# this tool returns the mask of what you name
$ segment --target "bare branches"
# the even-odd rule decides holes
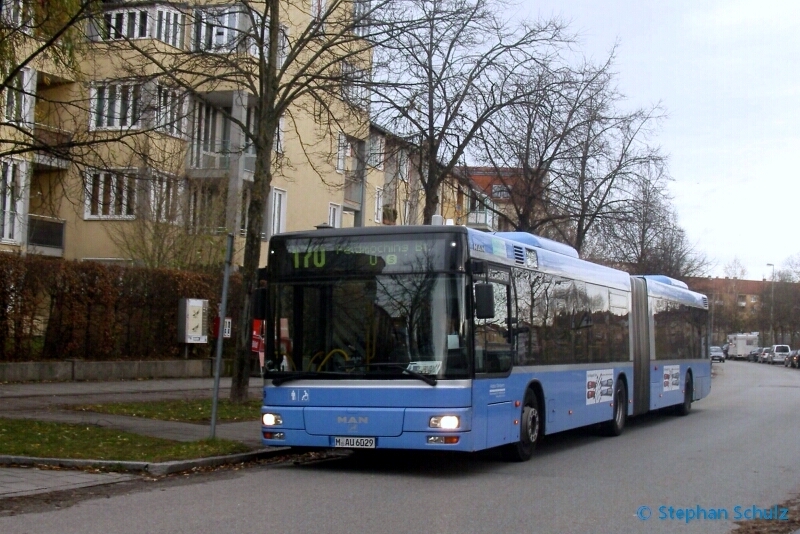
[[[376,119],[400,135],[418,144],[421,156],[419,166],[423,170],[422,183],[425,193],[424,222],[429,223],[439,201],[438,192],[445,177],[456,167],[482,126],[501,110],[527,98],[527,92],[513,81],[523,73],[536,68],[553,54],[560,41],[562,28],[554,23],[525,27],[508,26],[496,14],[502,5],[486,0],[408,0],[406,13],[410,18],[409,29],[394,40],[376,48],[374,105]]]

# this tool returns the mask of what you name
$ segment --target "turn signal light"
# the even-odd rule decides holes
[[[432,435],[427,437],[427,444],[457,444],[459,441],[459,436],[436,436]]]

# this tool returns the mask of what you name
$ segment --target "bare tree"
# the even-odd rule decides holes
[[[504,186],[508,198],[500,204],[499,214],[506,219],[509,226],[521,231],[535,231],[568,243],[581,251],[597,225],[625,218],[640,176],[654,166],[663,166],[663,156],[646,144],[647,136],[660,118],[658,107],[627,112],[621,109],[622,95],[614,88],[613,54],[600,66],[585,64],[576,69],[553,64],[529,74],[518,83],[533,89],[528,99],[516,102],[493,116],[480,131],[474,158],[496,170],[494,181]]]
[[[709,261],[692,246],[679,224],[666,188],[668,180],[661,162],[655,162],[641,169],[642,173],[630,180],[626,198],[619,204],[617,217],[602,220],[590,234],[586,243],[591,245],[591,254],[599,261],[615,265],[633,274],[662,274],[680,279],[687,277],[701,276],[708,270]]]
[[[556,49],[561,39],[562,27],[556,22],[511,26],[500,18],[505,6],[501,1],[481,0],[406,0],[404,15],[416,22],[405,31],[376,49],[376,61],[373,102],[376,120],[419,146],[418,168],[425,197],[422,222],[429,224],[439,205],[439,191],[444,180],[459,163],[481,127],[499,110],[528,98],[528,88],[515,82],[526,72],[538,69]]]
[[[738,257],[734,257],[734,259],[732,260],[723,267],[723,271],[726,277],[733,279],[745,279],[747,275],[747,270],[741,261]]]
[[[580,252],[587,236],[595,225],[603,220],[613,221],[620,218],[627,195],[624,191],[645,168],[663,159],[657,151],[644,144],[644,138],[652,123],[658,119],[657,108],[626,113],[616,109],[621,96],[609,86],[605,90],[590,98],[580,110],[579,125],[573,133],[574,139],[568,154],[557,167],[553,166],[549,169],[551,190],[558,193],[550,196],[548,204],[550,210],[568,219],[568,224],[557,225],[556,229],[562,240],[571,244]]]
[[[785,268],[792,276],[793,281],[797,282],[800,281],[800,253],[793,255],[786,259],[785,264]]]
[[[604,89],[608,83],[611,60],[605,65],[598,69],[587,65],[578,71],[552,64],[524,74],[517,83],[526,86],[530,93],[529,97],[494,114],[479,131],[470,152],[474,160],[492,170],[492,183],[502,187],[507,198],[499,202],[497,214],[505,220],[507,225],[518,231],[548,233],[548,227],[568,221],[569,213],[560,213],[548,208],[548,197],[559,193],[550,189],[550,169],[563,164],[575,142],[575,132],[583,118],[579,112],[582,106]]]

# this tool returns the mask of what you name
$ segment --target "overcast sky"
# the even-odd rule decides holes
[[[800,11],[800,3],[792,0],[693,0],[524,0],[519,9],[530,18],[559,16],[570,23],[570,31],[579,34],[580,49],[598,62],[605,60],[614,44],[618,43],[616,65],[619,89],[626,95],[631,108],[661,103],[668,116],[654,142],[668,155],[670,174],[674,180],[670,188],[680,222],[698,251],[704,252],[712,263],[710,275],[724,276],[724,267],[737,257],[746,268],[748,279],[771,278],[771,262],[780,270],[788,257],[800,253],[800,165]]]

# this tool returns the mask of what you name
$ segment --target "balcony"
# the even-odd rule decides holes
[[[38,151],[34,153],[34,164],[38,169],[45,170],[66,170],[69,166],[69,145],[73,138],[74,132],[64,130],[45,124],[35,123],[33,131],[34,144],[41,146],[52,147],[53,151]]]
[[[213,170],[229,170],[231,160],[230,141],[226,139],[221,140],[211,140],[207,142],[191,144],[190,167],[194,169]]]
[[[362,180],[357,172],[348,172],[345,174],[344,197],[344,201],[350,204],[350,207],[357,209],[361,209],[363,180]]]
[[[470,211],[467,215],[467,225],[468,227],[484,231],[495,231],[495,216],[494,212],[484,209],[480,210]]]
[[[255,169],[256,155],[249,150],[243,153],[237,152],[231,152],[230,140],[218,140],[201,143],[192,143],[191,148],[189,166],[189,175],[194,178],[217,177],[230,171],[236,158],[239,156],[240,171],[245,173],[244,179],[251,179]]]
[[[65,231],[65,221],[57,218],[31,214],[28,217],[28,228],[27,247],[29,253],[50,256],[55,256],[59,257],[63,256],[64,251]]]

